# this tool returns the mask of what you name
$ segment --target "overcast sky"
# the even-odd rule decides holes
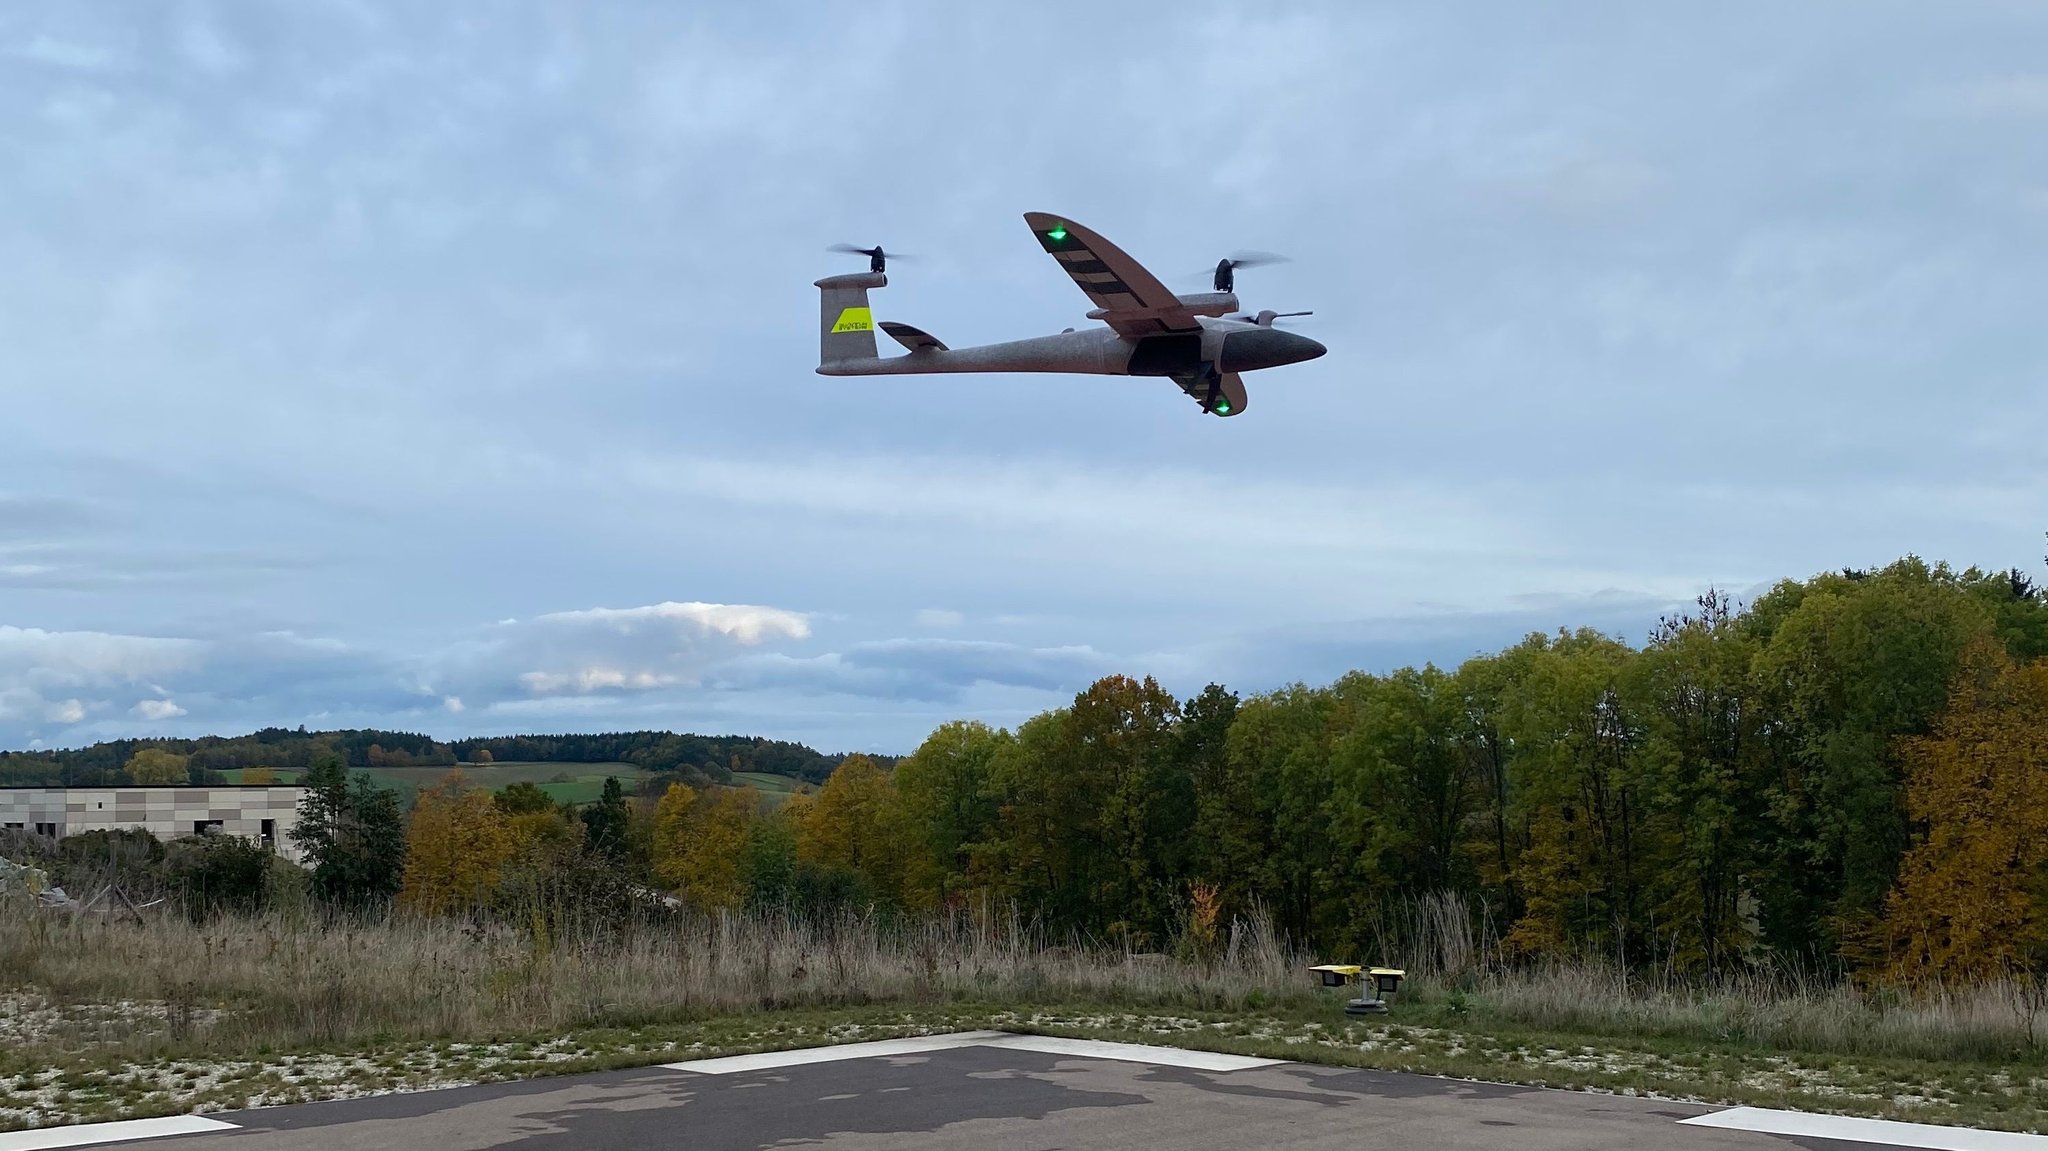
[[[1531,629],[1592,625],[1639,643],[1660,613],[1715,584],[1746,597],[1778,578],[1917,555],[2039,570],[2048,515],[2048,15],[2036,4],[1489,5],[524,3],[464,6],[310,0],[289,5],[64,3],[0,8],[0,747],[67,746],[118,735],[232,733],[265,724],[393,727],[442,735],[650,727],[797,738],[826,750],[906,751],[947,717],[1013,725],[1111,671],[1153,675],[1184,696],[1214,678],[1245,692],[1497,648]],[[1282,251],[1292,263],[1239,273],[1246,306],[1315,310],[1297,329],[1329,345],[1326,358],[1251,376],[1242,417],[1204,417],[1169,381],[1079,377],[818,377],[816,277],[861,267],[825,245],[880,242],[924,257],[893,266],[875,309],[962,346],[1085,325],[1088,302],[1035,245],[1021,214],[1062,213],[1105,234],[1181,291],[1232,248]]]

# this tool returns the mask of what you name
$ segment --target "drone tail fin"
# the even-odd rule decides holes
[[[821,291],[821,356],[819,372],[829,374],[830,367],[848,361],[878,359],[875,329],[867,295],[868,289],[886,286],[886,275],[869,272],[828,277],[814,282]]]

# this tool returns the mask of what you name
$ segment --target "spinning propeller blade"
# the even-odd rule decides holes
[[[864,248],[849,244],[840,243],[828,246],[827,251],[868,256],[870,260],[871,271],[877,273],[885,272],[887,260],[892,258],[901,260],[916,258],[905,254],[894,252],[886,252],[880,245],[870,248]]]
[[[1211,272],[1199,273],[1211,277],[1214,290],[1220,292],[1234,291],[1234,271],[1239,268],[1265,266],[1289,261],[1288,257],[1268,252],[1252,251],[1236,251],[1219,261]]]

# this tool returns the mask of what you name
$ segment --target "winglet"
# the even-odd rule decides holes
[[[891,321],[882,321],[878,325],[882,331],[913,353],[929,349],[940,351],[949,350],[945,344],[929,334],[913,326]]]

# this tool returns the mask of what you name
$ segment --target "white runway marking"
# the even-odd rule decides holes
[[[981,1046],[1023,1050],[1059,1055],[1127,1061],[1214,1071],[1233,1071],[1276,1065],[1282,1060],[1250,1057],[1177,1048],[1032,1035],[1010,1035],[1002,1038],[982,1041]]]
[[[212,1131],[236,1129],[237,1125],[194,1115],[180,1115],[167,1117],[82,1124],[0,1133],[0,1151],[40,1151]]]
[[[2048,1151],[2048,1136],[1757,1108],[1739,1107],[1679,1121],[1688,1125],[1733,1129],[1778,1135],[1801,1136],[1947,1151]]]
[[[972,1046],[982,1046],[1088,1058],[1096,1058],[1216,1071],[1233,1071],[1274,1065],[1283,1061],[1173,1048],[990,1031],[974,1031],[948,1034],[705,1059],[661,1065],[668,1069],[707,1074],[729,1074],[850,1059],[921,1053]]]
[[[668,1069],[707,1074],[727,1074],[861,1058],[921,1053],[973,1045],[989,1039],[1004,1037],[1006,1033],[991,1031],[974,1031],[723,1057],[661,1065]]]

